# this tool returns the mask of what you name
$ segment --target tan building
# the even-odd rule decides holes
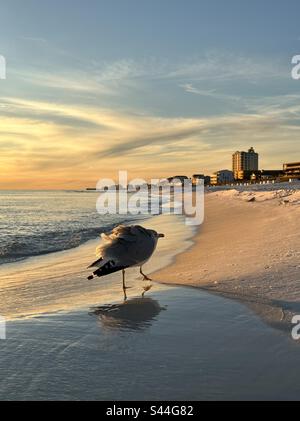
[[[283,170],[286,177],[291,178],[299,178],[300,180],[300,162],[295,162],[293,163],[287,163],[283,165]]]
[[[244,175],[245,170],[246,171],[258,171],[259,165],[259,157],[258,152],[257,154],[252,146],[247,152],[242,151],[242,152],[238,151],[233,154],[232,163],[233,172],[235,180],[242,180]]]

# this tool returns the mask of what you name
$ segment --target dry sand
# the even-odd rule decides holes
[[[179,255],[173,265],[165,268],[155,274],[155,279],[162,283],[186,285],[202,288],[244,301],[267,320],[273,323],[281,322],[285,320],[289,322],[292,314],[300,314],[300,252],[299,247],[300,193],[298,184],[294,190],[286,189],[280,189],[268,191],[243,191],[231,190],[211,192],[206,195],[206,204],[205,221],[194,238],[194,246],[183,254]]]

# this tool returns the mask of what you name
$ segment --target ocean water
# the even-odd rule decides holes
[[[24,259],[32,256],[36,256],[74,248],[89,240],[97,237],[100,233],[113,227],[114,225],[132,220],[134,216],[123,216],[113,215],[102,216],[96,212],[96,203],[99,193],[95,192],[57,191],[0,191],[0,265]]]

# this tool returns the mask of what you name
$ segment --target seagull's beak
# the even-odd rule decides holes
[[[158,234],[158,238],[165,238],[165,235],[163,234]]]

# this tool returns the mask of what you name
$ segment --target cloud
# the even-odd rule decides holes
[[[70,93],[79,93],[109,95],[115,95],[115,90],[99,82],[91,73],[82,71],[66,71],[58,70],[55,74],[44,71],[43,72],[34,70],[24,70],[20,71],[12,71],[11,73],[20,81],[27,84],[51,89],[70,91]]]
[[[87,92],[98,92],[112,96],[118,92],[118,87],[130,82],[139,83],[144,80],[165,80],[181,82],[185,80],[187,85],[197,81],[212,81],[219,82],[239,79],[252,81],[276,78],[287,78],[286,67],[278,61],[250,57],[226,52],[214,51],[205,53],[200,56],[176,62],[150,57],[139,61],[128,58],[112,61],[99,61],[93,60],[86,62],[50,44],[47,40],[31,37],[23,38],[42,44],[47,42],[47,50],[53,58],[52,63],[57,64],[50,72],[39,64],[33,65],[31,69],[24,68],[16,70],[11,69],[15,76],[24,82],[46,87]],[[69,67],[68,62],[72,60],[76,61],[76,67]]]
[[[166,129],[166,128],[152,130],[152,134],[149,135],[146,131],[142,133],[138,136],[133,136],[133,138],[125,142],[120,142],[113,146],[108,148],[101,152],[101,156],[105,157],[120,156],[124,155],[143,147],[148,146],[152,147],[157,144],[166,144],[170,143],[173,144],[177,142],[188,138],[195,135],[200,134],[200,127],[201,123],[195,124],[191,124],[191,128],[184,120],[182,123],[178,123],[174,128],[170,120],[170,127]],[[150,121],[148,121],[148,125],[151,125]],[[153,123],[155,124],[155,119],[153,119]],[[156,122],[156,128],[157,126],[157,120]]]
[[[184,63],[180,63],[171,71],[166,76],[170,78],[184,79],[186,78],[193,81],[209,80],[213,81],[246,80],[254,81],[275,78],[285,78],[287,75],[285,66],[277,59],[258,58],[237,54],[215,50],[206,53],[199,57],[188,60]]]
[[[22,40],[32,42],[32,43],[45,44],[47,43],[47,40],[44,38],[40,37],[26,36],[22,36],[21,38]]]
[[[192,84],[190,83],[186,83],[188,84],[178,85],[182,88],[183,88],[185,92],[194,94],[215,99],[229,101],[239,102],[243,101],[242,97],[235,95],[231,95],[222,93],[217,91],[217,89],[209,89],[211,90],[200,89],[196,87]]]
[[[26,163],[27,170],[68,169],[86,172],[91,165],[104,169],[128,167],[135,168],[140,165],[136,162],[138,156],[143,157],[143,162],[163,173],[162,161],[166,164],[166,157],[172,158],[173,166],[182,165],[188,167],[199,160],[199,165],[213,169],[215,156],[228,150],[228,155],[237,148],[255,142],[261,147],[271,143],[278,148],[278,155],[289,145],[294,145],[300,129],[299,113],[300,106],[296,104],[287,105],[283,108],[269,107],[264,112],[261,108],[258,113],[245,114],[239,113],[219,116],[192,118],[166,118],[143,115],[123,113],[94,107],[82,106],[71,106],[67,104],[56,104],[37,101],[27,101],[20,99],[4,99],[8,109],[2,118],[0,128],[2,145],[12,142],[12,149],[1,157],[2,161],[8,159],[12,161],[14,155],[18,157],[20,168]],[[189,157],[189,163],[182,161],[182,157]],[[207,160],[202,162],[204,155]]]

